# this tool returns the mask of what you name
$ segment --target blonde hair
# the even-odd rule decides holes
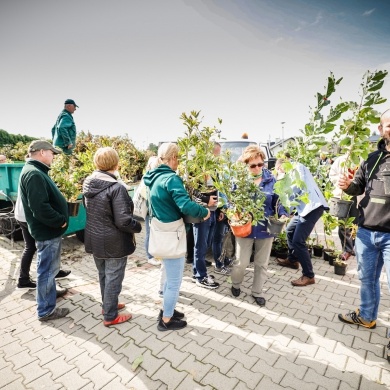
[[[158,165],[158,157],[156,156],[151,156],[148,161],[146,167],[146,172],[157,167]]]
[[[176,143],[164,143],[162,144],[161,144],[158,150],[158,165],[165,164],[166,164],[174,157],[178,155],[178,151],[179,149]]]
[[[108,171],[115,170],[119,163],[119,157],[117,152],[111,147],[102,147],[104,148],[100,148],[95,152],[93,160],[96,168],[103,171]]]
[[[265,161],[265,153],[256,145],[250,145],[246,147],[242,155],[241,160],[243,162],[247,164],[249,161],[254,159],[258,157],[261,157],[262,160]]]

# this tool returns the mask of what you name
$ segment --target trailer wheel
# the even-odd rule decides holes
[[[75,232],[76,236],[80,242],[84,243],[84,230],[85,229],[81,230]]]

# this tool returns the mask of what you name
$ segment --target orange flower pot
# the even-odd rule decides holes
[[[251,232],[252,228],[251,221],[248,221],[246,224],[242,225],[236,225],[230,224],[230,226],[235,237],[247,237]]]

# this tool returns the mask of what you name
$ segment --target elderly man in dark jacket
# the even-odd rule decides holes
[[[132,318],[131,313],[118,314],[118,310],[124,309],[125,303],[118,303],[118,297],[121,290],[127,262],[127,256],[133,253],[136,246],[134,235],[142,230],[139,222],[133,218],[134,205],[124,186],[119,183],[114,173],[118,169],[119,159],[117,152],[111,147],[99,148],[94,156],[94,163],[97,170],[85,180],[83,188],[87,218],[85,230],[85,248],[87,253],[92,253],[98,270],[100,286],[103,304],[104,325],[108,326],[122,323]]]
[[[29,158],[21,172],[19,185],[21,199],[29,232],[36,242],[37,252],[37,313],[40,321],[52,320],[64,317],[69,313],[69,309],[61,308],[56,308],[56,297],[66,294],[67,289],[56,291],[55,277],[60,269],[60,260],[62,235],[66,230],[68,223],[68,213],[67,202],[48,174],[51,165],[55,154],[62,153],[46,141],[38,140],[32,142],[28,148]]]

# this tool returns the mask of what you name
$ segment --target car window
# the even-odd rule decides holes
[[[245,148],[250,145],[257,145],[257,143],[256,142],[248,141],[218,141],[221,145],[221,150],[222,152],[227,150],[231,152],[231,156],[233,161],[237,161],[238,159],[242,154]]]

